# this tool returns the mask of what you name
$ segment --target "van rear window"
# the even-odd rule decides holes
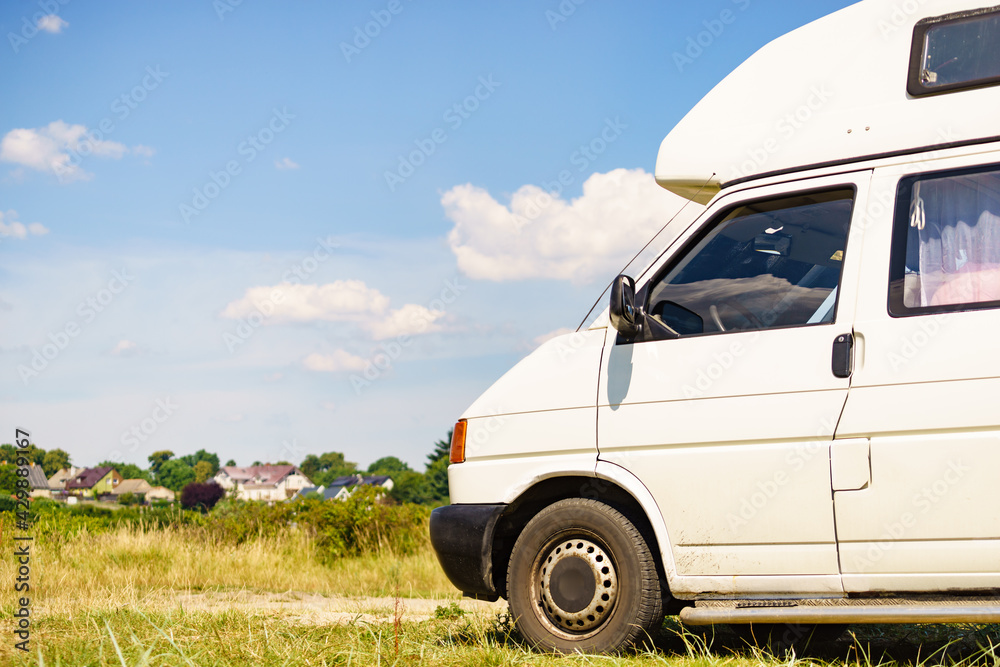
[[[1000,307],[1000,167],[993,165],[986,168],[913,176],[901,180],[898,189],[891,264],[889,310],[891,315],[899,316]]]
[[[919,96],[972,88],[1000,83],[1000,59],[996,56],[1000,48],[1000,7],[989,8],[922,20],[915,25],[907,88],[910,95]]]

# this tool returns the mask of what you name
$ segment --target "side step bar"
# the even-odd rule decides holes
[[[886,604],[882,601],[878,604],[816,605],[807,603],[800,606],[791,606],[786,603],[779,606],[762,606],[758,603],[751,606],[739,606],[735,604],[687,607],[681,611],[680,618],[684,624],[694,625],[765,623],[788,623],[811,624],[840,623],[875,623],[882,624],[905,623],[1000,623],[1000,600],[991,604]]]

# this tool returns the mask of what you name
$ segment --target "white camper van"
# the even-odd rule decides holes
[[[589,327],[547,342],[504,375],[466,411],[455,428],[449,472],[452,504],[433,512],[430,536],[450,581],[469,596],[507,599],[520,631],[534,646],[557,651],[609,651],[635,641],[674,612],[687,624],[1000,622],[1000,7],[982,7],[979,0],[866,0],[792,32],[761,49],[712,90],[663,140],[654,175],[661,186],[707,207],[641,274],[614,280],[609,308]]]

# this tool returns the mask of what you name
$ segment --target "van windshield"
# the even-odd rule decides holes
[[[725,213],[703,238],[652,286],[646,311],[683,335],[825,323],[833,321],[837,294],[854,196],[853,189],[841,189],[743,204]]]

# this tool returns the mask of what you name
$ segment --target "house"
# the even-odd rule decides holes
[[[28,475],[27,479],[29,483],[31,497],[40,497],[51,498],[52,494],[48,481],[41,466],[31,462],[28,469]]]
[[[337,487],[343,487],[349,489],[354,486],[359,485],[363,485],[378,486],[383,488],[385,493],[391,491],[394,485],[393,481],[389,476],[383,475],[377,475],[367,476],[360,474],[337,477],[330,484],[330,488]]]
[[[54,492],[64,492],[66,483],[70,480],[75,477],[85,469],[83,468],[74,467],[70,467],[61,469],[52,475],[48,480],[50,489]]]
[[[213,479],[228,492],[233,492],[237,498],[244,500],[283,501],[291,497],[300,490],[311,485],[310,481],[296,465],[259,465],[247,467],[225,466],[220,469]]]
[[[145,500],[146,496],[153,488],[146,479],[137,478],[139,479],[126,479],[119,483],[111,492],[116,502],[123,494],[130,493],[138,497],[142,500]]]
[[[67,493],[79,495],[86,497],[98,497],[104,494],[110,494],[122,482],[122,477],[114,468],[108,467],[86,468],[66,482],[65,488]]]
[[[328,486],[312,486],[301,488],[295,497],[302,497],[309,493],[318,493],[326,500],[342,500],[350,495],[354,487],[361,485],[382,487],[384,493],[391,491],[394,485],[390,477],[382,475],[376,476],[365,476],[358,474],[335,478]]]
[[[146,502],[159,501],[168,501],[173,502],[175,499],[175,493],[173,491],[161,486],[157,486],[155,487],[151,487],[150,490],[145,493],[145,498]]]
[[[344,499],[350,494],[345,486],[334,486],[326,487],[321,485],[317,487],[315,486],[305,487],[297,492],[291,499],[301,498],[313,493],[318,494],[323,500]]]

